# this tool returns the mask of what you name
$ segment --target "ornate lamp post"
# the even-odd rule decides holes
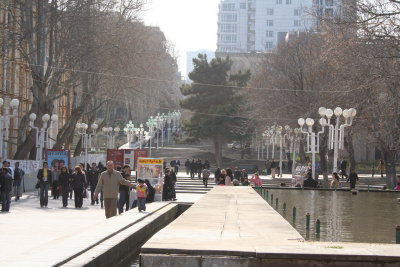
[[[135,132],[136,128],[135,128],[133,123],[131,122],[133,121],[129,121],[129,122],[123,130],[127,136],[127,140],[129,144],[133,143],[134,141]]]
[[[333,167],[333,172],[337,172],[337,167],[338,153],[339,149],[344,149],[344,128],[352,125],[353,118],[356,116],[356,109],[352,108],[343,110],[339,107],[336,107],[334,111],[321,107],[319,108],[319,113],[322,118],[327,117],[327,126],[329,127],[328,148],[334,150]],[[331,122],[333,114],[336,116],[336,122],[334,126]],[[340,125],[341,117],[342,115],[344,118],[344,124]]]
[[[91,148],[91,139],[96,133],[98,126],[97,124],[93,123],[90,128],[92,129],[92,133],[87,133],[87,129],[90,127],[85,123],[79,123],[79,121],[76,125],[76,129],[78,130],[78,134],[80,134],[82,139],[82,148],[84,151],[84,168],[86,168],[88,161],[88,149]]]
[[[292,144],[293,156],[292,171],[292,175],[296,174],[295,173],[296,165],[296,158],[297,144],[298,146],[300,139],[301,141],[301,129],[299,128],[295,128],[294,131],[294,136],[293,134],[291,138]]]
[[[111,127],[103,127],[102,130],[105,134],[106,135],[107,145],[106,144],[107,149],[114,149],[115,147],[115,138],[118,136],[120,129],[119,127],[115,127],[114,129]]]
[[[50,130],[57,127],[58,116],[54,114],[50,117],[50,115],[45,113],[42,117],[42,128],[37,128],[39,127],[34,126],[34,121],[35,121],[37,117],[35,113],[31,113],[29,116],[29,127],[36,130],[36,160],[39,161],[43,160],[43,149],[45,149],[48,143]],[[51,120],[51,123],[49,128],[48,126],[48,121]]]
[[[298,123],[300,127],[301,132],[307,135],[307,149],[306,153],[311,153],[312,155],[312,176],[314,180],[315,178],[315,156],[316,152],[319,152],[319,136],[324,132],[324,128],[327,124],[327,123],[326,119],[322,118],[319,121],[320,124],[322,128],[322,130],[317,133],[313,132],[314,119],[308,118],[305,121],[303,118],[299,118]],[[306,124],[308,128],[308,131],[307,131],[303,129],[304,124]]]
[[[0,100],[0,110],[2,105],[3,109],[2,116],[0,116],[0,149],[2,158],[5,159],[7,158],[8,144],[9,135],[10,119],[18,116],[18,112],[19,100],[17,99],[12,99],[9,103],[8,100],[10,98],[6,98],[5,101],[1,97]]]
[[[167,138],[168,144],[170,141],[171,127],[172,117],[172,113],[170,112],[168,112],[167,116],[166,114],[167,128],[168,126],[167,133],[168,134]]]
[[[143,124],[140,124],[140,127],[135,129],[135,133],[138,138],[139,144],[139,148],[142,149],[142,144],[145,133],[143,126]]]
[[[154,135],[154,130],[156,125],[156,121],[154,120],[152,116],[151,116],[146,123],[146,125],[149,129],[149,154],[151,157],[151,153],[152,145],[151,141]]]

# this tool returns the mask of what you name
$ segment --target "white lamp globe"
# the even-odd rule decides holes
[[[37,117],[35,113],[31,113],[29,116],[29,120],[33,122],[34,121],[35,121]]]
[[[98,129],[98,125],[94,123],[91,125],[91,129],[96,130]]]
[[[299,118],[298,121],[299,126],[302,127],[304,125],[305,121],[303,118]]]
[[[81,126],[81,128],[85,130],[88,129],[88,125],[86,123],[82,123]]]
[[[326,112],[326,114],[325,114],[328,119],[329,119],[333,116],[333,112],[332,109],[327,109]]]
[[[325,118],[321,118],[319,121],[320,125],[323,127],[325,127],[327,124],[327,122]]]
[[[17,99],[12,99],[10,103],[10,105],[13,109],[14,108],[18,107],[19,103],[19,100]]]
[[[349,118],[351,115],[350,111],[347,109],[343,110],[343,114],[342,112],[344,118]]]
[[[319,111],[319,115],[322,117],[324,117],[326,115],[327,109],[324,107],[320,107],[318,113]]]
[[[306,121],[307,126],[311,126],[310,127],[314,125],[314,120],[310,118],[307,118]]]
[[[114,130],[117,134],[120,130],[120,128],[119,127],[115,127]]]
[[[357,113],[356,109],[352,108],[350,108],[349,111],[351,113],[351,117],[355,118],[353,117],[355,117]]]
[[[42,117],[42,121],[45,122],[49,121],[50,119],[50,115],[48,114],[44,114]]]
[[[342,108],[338,107],[336,107],[334,111],[335,116],[339,117],[340,115],[341,117],[343,110],[342,112]]]
[[[51,117],[51,121],[56,122],[58,121],[58,116],[55,114],[54,113]]]

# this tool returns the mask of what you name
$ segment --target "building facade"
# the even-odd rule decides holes
[[[287,33],[295,31],[318,31],[321,19],[326,16],[332,16],[337,15],[343,12],[343,7],[340,0],[222,0],[219,5],[218,26],[217,52],[233,52],[238,53],[271,51],[281,42],[285,40]]]

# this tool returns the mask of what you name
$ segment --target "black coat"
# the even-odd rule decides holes
[[[97,170],[91,170],[87,172],[87,177],[88,181],[87,181],[90,186],[95,187],[97,186],[98,180],[100,173],[100,171],[96,169]]]
[[[82,190],[87,187],[86,179],[85,175],[83,173],[79,174],[75,173],[72,176],[72,185],[73,189],[82,189]]]
[[[44,180],[43,169],[39,169],[37,176],[37,179],[38,177],[40,183],[44,183]],[[47,169],[48,178],[47,179],[48,183],[52,184],[52,173],[50,169]]]
[[[65,173],[60,173],[59,180],[59,185],[62,186],[68,187],[70,184],[71,179],[72,181],[72,175],[67,172]]]
[[[0,176],[0,191],[3,192],[8,193],[12,191],[13,183],[13,177],[8,173],[3,174],[3,172]]]

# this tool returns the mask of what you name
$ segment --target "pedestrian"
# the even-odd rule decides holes
[[[273,158],[270,164],[271,174],[272,178],[275,178],[276,172],[277,164]]]
[[[241,179],[242,178],[241,182],[242,184],[247,177],[248,180],[248,174],[246,170],[247,169],[242,169]]]
[[[12,167],[11,166],[9,161],[3,161],[3,165],[2,166],[3,168],[7,168],[8,172],[11,176],[12,177],[14,177],[14,171]]]
[[[400,181],[398,181],[396,187],[395,185],[394,190],[399,191],[400,191]]]
[[[48,164],[47,162],[43,162],[43,168],[38,170],[37,178],[39,179],[40,197],[40,206],[43,207],[47,207],[48,203],[48,191],[52,182],[52,174],[50,170],[48,168]]]
[[[72,199],[73,192],[72,183],[72,175],[74,172],[74,170],[72,168],[72,164],[70,163],[68,163],[68,171],[70,175],[70,181],[69,185],[70,183],[69,192],[69,198]]]
[[[304,179],[303,187],[306,188],[315,188],[317,187],[317,183],[315,179],[312,178],[312,171],[310,170],[308,170],[306,177],[305,181]]]
[[[381,176],[382,179],[383,177],[383,175],[385,171],[385,161],[382,159],[380,159],[379,164],[377,168],[380,172]]]
[[[72,186],[74,191],[75,199],[74,197],[75,203],[75,208],[82,208],[83,202],[83,194],[87,192],[86,191],[87,186],[86,177],[83,171],[82,170],[81,166],[76,166],[75,168],[75,172],[72,176]]]
[[[251,176],[250,182],[254,184],[255,187],[262,187],[263,183],[262,184],[262,179],[260,179],[259,174],[257,171],[252,177]]]
[[[194,179],[195,173],[197,169],[197,166],[195,161],[194,160],[193,158],[192,161],[190,164],[190,178],[193,179]]]
[[[177,178],[176,174],[174,170],[170,170],[170,174],[173,187],[172,185],[172,189],[173,191],[172,193],[172,197],[175,202],[176,199],[176,192],[175,188],[176,186]]]
[[[341,185],[339,180],[339,176],[337,172],[334,172],[332,175],[332,179],[331,186],[329,186],[333,189],[339,188]]]
[[[204,168],[202,172],[203,181],[203,185],[207,188],[208,184],[208,180],[210,176],[210,172],[209,169],[205,168]]]
[[[106,218],[114,217],[117,213],[117,203],[119,187],[120,184],[124,184],[129,186],[133,186],[128,180],[124,179],[120,173],[114,169],[114,165],[113,161],[107,161],[106,166],[107,170],[101,173],[98,183],[96,187],[94,198],[97,199],[100,192],[103,191],[104,197],[105,214]]]
[[[25,173],[21,168],[19,168],[20,163],[18,162],[15,163],[14,178],[13,187],[14,189],[15,201],[17,201],[22,197],[23,187],[23,181]]]
[[[97,168],[96,163],[92,163],[92,165],[90,169],[87,173],[87,181],[89,185],[91,194],[91,205],[98,204],[99,204],[99,200],[98,199],[94,200],[94,195],[95,189],[97,185],[100,173],[100,170]],[[102,197],[102,192],[101,195]],[[100,199],[102,198],[101,196]]]
[[[225,174],[226,172],[225,181],[225,185],[228,186],[232,186],[233,184],[232,185],[233,175],[232,171],[229,167],[227,170],[226,168]]]
[[[13,185],[13,178],[9,172],[9,171],[8,167],[4,167],[1,169],[0,182],[0,194],[2,202],[2,207],[1,211],[4,212],[9,212]]]
[[[201,179],[201,174],[203,169],[203,165],[201,159],[198,159],[197,164],[197,171],[198,179]]]
[[[210,170],[210,164],[208,159],[206,159],[204,163],[204,168],[205,168],[209,170]]]
[[[233,175],[234,179],[238,180],[239,181],[243,180],[242,179],[242,172],[237,168],[239,167],[235,167],[234,173]]]
[[[219,167],[218,167],[214,174],[214,176],[215,184],[218,185],[219,183],[219,182],[221,175],[221,171]]]
[[[147,179],[145,179],[145,184],[147,185],[148,193],[146,200],[146,203],[150,203],[154,202],[155,192],[155,190],[153,186],[151,185],[149,180]]]
[[[249,186],[250,184],[249,179],[248,181],[248,177],[245,177],[243,182],[242,185],[245,186]]]
[[[181,164],[179,159],[176,159],[175,162],[175,169],[174,171],[177,175],[180,167],[180,163]]]
[[[348,177],[346,182],[350,181],[350,189],[355,189],[356,183],[359,179],[359,178],[356,172],[354,171],[356,170],[351,170],[350,175]]]
[[[51,164],[51,169],[52,179],[51,190],[53,198],[54,199],[58,199],[60,194],[59,193],[59,177],[60,173],[59,168],[59,161],[56,159],[54,159]]]
[[[176,162],[175,160],[171,160],[170,163],[170,170],[175,170]]]
[[[173,184],[171,174],[169,169],[168,168],[165,172],[163,188],[162,195],[162,199],[166,201],[168,200],[172,200],[173,198]]]
[[[225,185],[225,184],[227,180],[226,177],[227,179],[227,175],[225,174],[227,174],[225,169],[221,169],[220,174],[220,176],[217,184],[220,185]],[[228,178],[230,182],[230,178],[228,176]]]
[[[61,191],[62,200],[63,206],[64,208],[68,206],[68,197],[70,185],[70,181],[72,180],[72,176],[68,171],[68,169],[64,166],[62,166],[60,172],[61,170],[59,177],[59,184]]]
[[[270,175],[271,173],[271,161],[269,160],[267,160],[265,164],[266,170],[266,175]]]
[[[147,195],[147,186],[142,179],[139,178],[138,180],[138,184],[136,187],[136,193],[137,197],[138,207],[139,212],[144,211],[146,211],[146,205],[145,207]]]
[[[343,159],[343,161],[342,159],[339,165],[340,175],[342,179],[346,179],[348,178],[347,171],[347,161]]]
[[[371,176],[373,179],[375,174],[375,170],[374,166],[372,166],[371,171]]]
[[[120,184],[119,187],[119,191],[118,210],[119,214],[122,214],[124,211],[124,204],[125,206],[125,211],[128,211],[129,209],[129,202],[130,188],[129,186]],[[131,181],[131,173],[130,166],[128,165],[124,165],[121,173],[122,177],[127,180]]]
[[[188,158],[187,161],[185,162],[186,172],[188,176],[190,172],[190,162]]]

